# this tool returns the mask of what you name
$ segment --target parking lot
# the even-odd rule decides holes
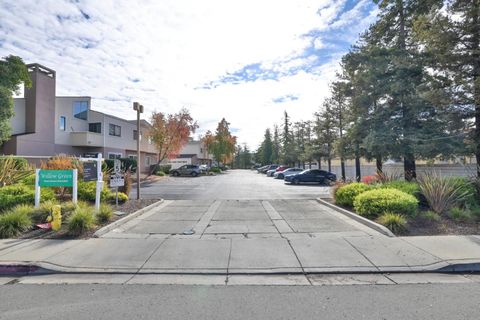
[[[319,185],[292,185],[286,184],[281,180],[274,179],[250,170],[230,170],[226,172],[215,176],[187,177],[167,177],[159,182],[148,184],[143,184],[141,191],[143,198],[161,198],[169,200],[192,200],[196,199],[217,200],[233,200],[249,199],[253,200],[272,199],[313,199],[319,197],[329,197],[330,193],[330,187]],[[135,197],[135,190],[132,190],[131,197]]]

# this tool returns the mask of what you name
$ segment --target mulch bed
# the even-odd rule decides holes
[[[58,231],[47,230],[35,228],[22,234],[19,238],[22,239],[62,239],[66,240],[77,239],[86,239],[91,238],[96,231],[101,228],[111,223],[154,203],[159,201],[161,199],[141,199],[139,200],[130,200],[116,207],[112,204],[112,208],[116,211],[124,212],[124,215],[120,216],[114,214],[111,221],[97,226],[90,231],[79,236],[73,236],[69,234],[67,228],[65,224],[63,224],[61,229]]]
[[[445,235],[480,235],[480,222],[461,222],[455,221],[447,217],[441,216],[440,220],[436,222],[427,221],[421,218],[419,213],[415,219],[408,218],[408,233],[396,234],[398,236],[422,236]],[[337,206],[349,211],[355,213],[351,208],[337,205]],[[322,199],[328,202],[336,205],[332,199]]]

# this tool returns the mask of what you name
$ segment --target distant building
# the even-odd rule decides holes
[[[8,155],[14,155],[30,157],[48,157],[59,154],[82,156],[101,153],[107,158],[111,159],[125,157],[136,158],[136,141],[139,136],[136,129],[136,120],[126,120],[101,112],[91,110],[91,97],[85,96],[56,97],[56,72],[39,64],[29,64],[28,68],[32,83],[32,87],[24,90],[24,98],[14,98],[14,109],[15,115],[11,120],[13,130],[11,139],[3,144],[0,149],[0,153]],[[146,172],[152,164],[157,163],[157,154],[154,145],[147,139],[141,139],[142,133],[147,131],[150,125],[147,121],[141,120],[140,141],[141,158],[139,164],[142,171]]]
[[[207,151],[204,145],[201,141],[191,140],[183,147],[178,156],[174,159],[167,159],[163,161],[163,165],[171,165],[172,169],[175,169],[183,165],[190,164],[197,165],[204,164],[211,166],[213,157]]]

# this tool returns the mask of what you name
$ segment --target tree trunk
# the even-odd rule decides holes
[[[415,159],[413,153],[410,152],[405,155],[404,160],[404,170],[405,180],[407,181],[411,181],[415,179],[416,179],[417,175],[416,174],[416,166]]]
[[[321,163],[321,157],[317,160],[318,164],[318,169],[321,169],[322,168]]]
[[[341,158],[341,173],[342,181],[346,181],[345,165],[345,161],[344,158]]]
[[[383,173],[382,157],[381,155],[377,155],[376,158],[376,167],[377,173]]]
[[[328,171],[331,172],[332,172],[331,167],[331,159],[329,156],[327,162],[328,167]]]
[[[361,175],[360,158],[359,146],[360,145],[356,144],[355,151],[355,165],[356,177],[356,181],[359,182],[361,181]]]

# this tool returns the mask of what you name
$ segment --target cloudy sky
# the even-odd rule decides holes
[[[284,109],[290,114],[293,120],[308,119],[317,110],[328,93],[328,83],[334,78],[340,58],[356,40],[359,34],[375,21],[377,9],[371,0],[130,0],[0,0],[0,57],[12,54],[20,56],[28,63],[36,62],[57,70],[57,95],[84,95],[93,97],[92,109],[131,119],[135,117],[131,104],[139,100],[146,108],[145,118],[154,110],[172,113],[186,106],[201,125],[198,133],[214,129],[223,116],[231,123],[232,130],[240,143],[246,142],[253,148],[257,147],[266,128],[281,123]]]

